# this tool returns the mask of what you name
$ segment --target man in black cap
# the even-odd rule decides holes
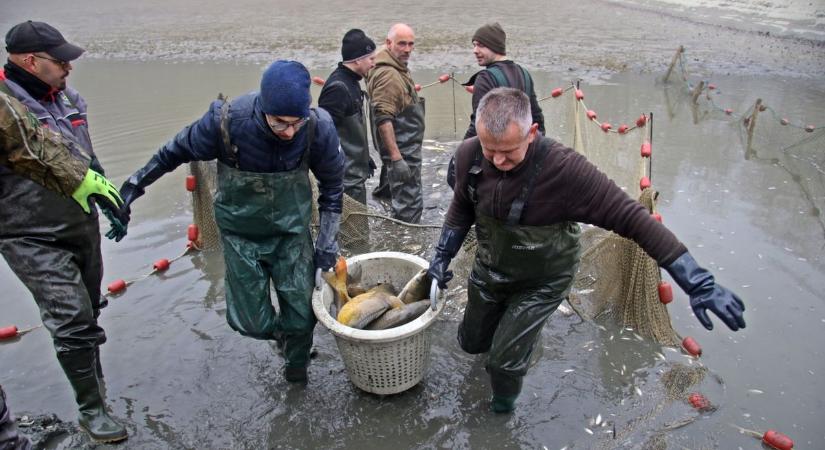
[[[479,65],[485,68],[472,76],[464,85],[473,86],[472,109],[469,125],[464,137],[466,139],[476,136],[475,120],[478,104],[487,92],[497,87],[509,87],[521,90],[529,96],[533,123],[537,123],[539,132],[543,135],[545,131],[543,114],[536,98],[532,78],[527,70],[506,57],[506,34],[498,22],[482,25],[474,34],[471,40],[473,47],[473,53]],[[454,159],[452,157],[448,169],[448,184],[453,187],[455,178]]]
[[[364,109],[364,93],[361,89],[359,81],[375,66],[375,44],[361,29],[351,29],[343,37],[341,50],[342,60],[328,78],[320,94],[318,105],[330,113],[335,124],[341,147],[345,155],[344,193],[366,205],[366,193],[365,182],[368,177],[372,176],[375,166],[369,155],[369,144]]]
[[[5,167],[0,167],[0,252],[12,270],[31,292],[40,310],[44,325],[51,333],[59,362],[74,389],[79,407],[79,424],[95,440],[105,442],[121,441],[127,437],[127,430],[107,413],[101,388],[102,372],[99,357],[99,346],[105,342],[106,336],[97,319],[105,302],[101,301],[102,262],[98,218],[94,207],[80,205],[72,199],[20,175]],[[26,21],[11,28],[5,38],[8,61],[0,73],[0,90],[20,101],[34,118],[72,144],[65,150],[88,160],[89,173],[104,174],[94,154],[86,120],[86,104],[77,92],[66,86],[66,79],[72,69],[71,62],[83,54],[83,49],[67,42],[58,30],[43,22]],[[119,210],[106,202],[96,202],[113,222],[113,228],[107,236],[122,237],[126,232],[118,220]]]

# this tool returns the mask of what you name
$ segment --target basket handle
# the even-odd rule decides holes
[[[438,281],[435,279],[433,279],[431,285],[430,292],[431,308],[434,312],[437,308],[437,297],[439,289],[438,286]]]

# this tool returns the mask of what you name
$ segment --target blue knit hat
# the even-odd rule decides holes
[[[260,96],[262,108],[265,114],[279,116],[308,117],[311,100],[310,89],[310,75],[305,66],[296,61],[279,60],[272,63],[265,71],[262,77],[260,89]]]

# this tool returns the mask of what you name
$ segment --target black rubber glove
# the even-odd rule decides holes
[[[406,161],[402,157],[402,159],[391,161],[389,169],[390,169],[390,176],[395,180],[404,183],[408,182],[412,177],[412,173],[410,168]]]
[[[120,208],[119,217],[124,227],[129,224],[131,211],[130,207],[131,203],[144,194],[144,189],[155,181],[168,171],[160,161],[158,156],[154,155],[146,165],[131,175],[127,180],[120,188],[120,193],[123,200],[123,204]]]
[[[448,270],[449,264],[458,252],[469,229],[456,229],[450,228],[444,225],[438,242],[427,273],[432,279],[437,280],[439,288],[443,290],[447,288],[447,284],[453,277],[453,272]]]
[[[699,321],[706,329],[713,330],[713,325],[708,316],[707,310],[713,311],[731,330],[736,331],[746,326],[743,316],[745,308],[744,303],[732,292],[715,282],[712,274],[705,269],[701,268],[689,252],[686,252],[665,268],[683,291],[689,295],[691,308]]]
[[[372,178],[374,175],[375,171],[377,167],[372,157],[369,158],[368,167],[368,178]]]
[[[313,259],[315,268],[324,271],[331,269],[335,265],[337,258],[339,249],[337,241],[337,236],[340,225],[340,213],[328,211],[320,211],[320,225],[315,245],[315,250]]]

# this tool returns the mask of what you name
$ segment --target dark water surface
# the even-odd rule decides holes
[[[630,121],[643,111],[654,112],[654,185],[661,193],[659,207],[665,221],[701,263],[714,271],[718,281],[738,292],[747,304],[747,328],[735,334],[720,325],[708,333],[697,323],[681,291],[669,308],[677,331],[695,337],[705,349],[701,362],[712,372],[698,387],[719,409],[701,415],[684,402],[662,403],[661,374],[675,363],[689,364],[689,359],[616,329],[602,330],[556,313],[542,332],[543,355],[525,379],[525,388],[513,416],[494,416],[487,411],[489,387],[482,359],[462,353],[455,340],[459,303],[436,326],[430,367],[423,383],[402,395],[383,397],[363,394],[349,383],[333,337],[319,325],[315,338],[320,355],[310,368],[311,381],[306,389],[287,384],[280,374],[282,360],[269,343],[241,337],[226,325],[222,257],[215,252],[183,256],[164,274],[139,281],[105,308],[101,320],[110,340],[102,349],[108,396],[113,413],[127,422],[131,438],[118,448],[549,448],[640,448],[664,438],[668,448],[760,448],[757,440],[737,432],[729,423],[760,431],[773,428],[794,437],[798,448],[825,448],[822,424],[825,363],[821,345],[825,338],[825,246],[823,156],[822,138],[793,151],[762,150],[758,157],[745,161],[739,122],[712,111],[697,124],[680,89],[659,86],[654,75],[619,74],[585,86],[588,105],[613,122]],[[88,99],[93,141],[110,178],[118,185],[183,126],[199,117],[219,91],[234,96],[256,88],[263,64],[108,60],[90,58],[79,62],[69,81]],[[104,241],[105,284],[117,278],[133,279],[148,272],[154,260],[180,254],[192,211],[182,168],[158,181],[135,203],[128,237],[119,243]],[[76,414],[72,394],[57,363],[48,333],[40,329],[16,341],[0,344],[0,378],[16,415],[52,412],[71,422]],[[760,60],[742,75],[713,75],[715,102],[744,112],[757,97],[797,122],[825,124],[825,84],[798,66],[794,78],[755,74],[772,62]],[[467,124],[469,95],[457,88],[455,118],[450,84],[427,88],[427,146],[425,150],[425,221],[438,224],[451,198],[443,181],[444,164]],[[474,27],[489,16],[431,4],[415,6],[424,31],[443,38],[453,53]],[[39,324],[37,308],[22,284],[0,263],[0,324]],[[151,33],[165,23],[207,21],[175,4],[161,13],[131,12],[151,19],[137,25],[124,4],[122,22],[112,22],[109,2],[98,2],[101,30],[123,33],[143,27]],[[470,66],[428,49],[414,73],[417,82],[427,84],[453,64],[465,80]],[[570,143],[570,124],[545,101],[548,133]],[[545,93],[575,77],[561,71],[534,71],[537,89]],[[315,75],[327,77],[334,59],[333,44],[317,63],[293,41],[289,41],[296,57],[307,56]],[[82,35],[73,11],[62,19],[74,35],[82,36],[93,50],[106,47],[95,28]],[[156,43],[146,35],[134,40],[139,49],[164,48],[177,36],[167,26]],[[49,2],[14,4],[17,12],[45,16]],[[353,23],[362,6],[348,3],[337,9]],[[369,19],[374,34],[385,28],[383,12]],[[76,437],[55,444],[59,449],[86,444]],[[468,28],[460,33],[446,25],[450,17]],[[658,432],[682,421],[690,424],[662,434]],[[527,13],[512,13],[510,21],[529,20]],[[265,19],[249,19],[252,28],[264,26]],[[228,10],[222,21],[234,21],[237,14]],[[609,426],[591,425],[598,414]],[[523,51],[545,52],[542,43]],[[432,15],[434,24],[429,30],[423,19]],[[193,30],[181,25],[180,33],[189,37]],[[611,439],[614,424],[621,439]],[[307,24],[309,34],[320,25]]]

